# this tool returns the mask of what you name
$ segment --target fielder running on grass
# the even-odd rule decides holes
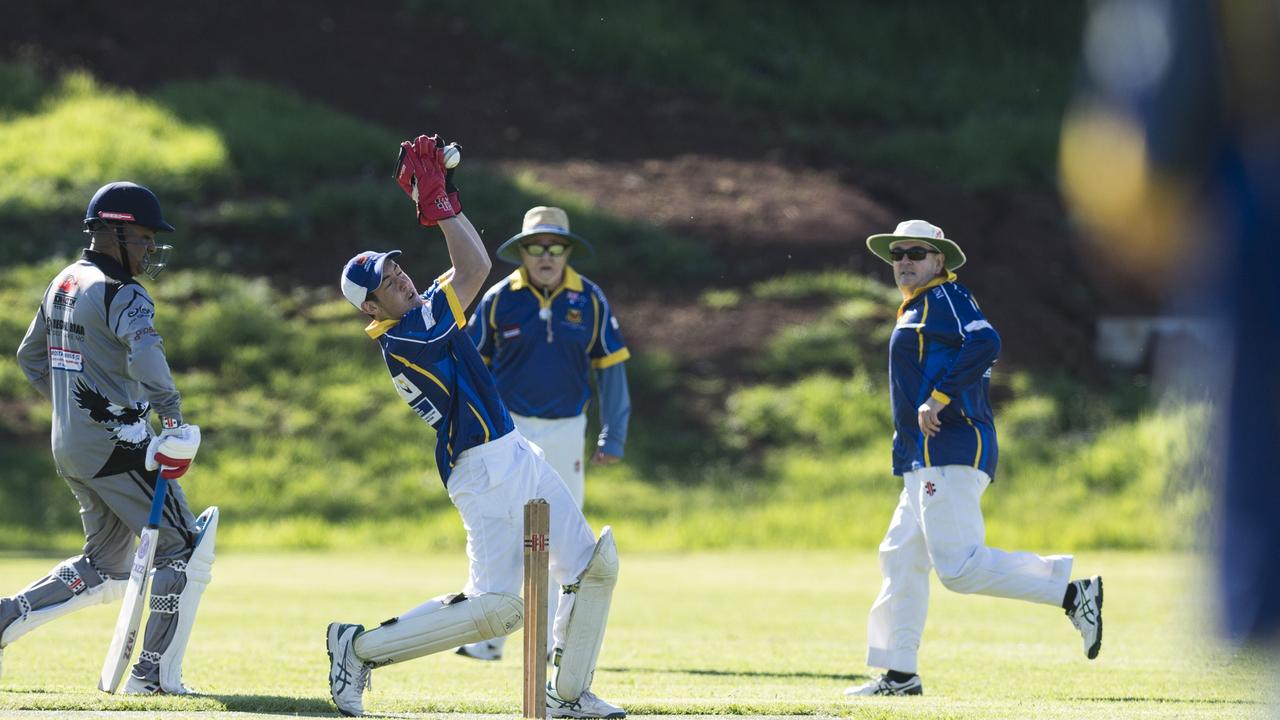
[[[917,671],[917,655],[927,613],[930,567],[949,590],[1062,606],[1082,637],[1087,658],[1096,658],[1102,641],[1102,581],[1099,576],[1070,582],[1071,556],[1042,557],[1028,552],[1011,553],[985,546],[980,498],[994,477],[997,458],[997,439],[988,394],[989,376],[1000,349],[1000,339],[953,271],[965,263],[965,253],[937,227],[918,219],[900,223],[893,234],[872,235],[866,242],[872,252],[893,266],[895,281],[903,297],[890,343],[889,383],[894,422],[893,473],[903,477],[904,488],[879,551],[883,584],[869,615],[867,665],[888,670],[864,685],[847,688],[845,695],[921,695],[924,689]]]
[[[519,595],[523,570],[523,505],[537,496],[551,503],[550,576],[567,589],[552,631],[557,650],[546,692],[546,708],[551,717],[622,718],[626,712],[590,692],[618,568],[618,558],[611,531],[606,526],[598,541],[562,481],[537,448],[517,432],[489,372],[466,331],[465,310],[479,292],[492,266],[479,235],[460,209],[438,138],[422,136],[402,145],[396,179],[416,203],[420,223],[442,229],[453,267],[421,294],[396,261],[401,252],[361,252],[348,262],[340,279],[344,297],[372,319],[365,332],[380,344],[395,390],[437,434],[436,459],[441,477],[466,529],[470,577],[462,593],[439,596],[367,632],[361,625],[334,623],[327,628],[331,694],[340,711],[351,716],[363,713],[363,693],[373,668],[505,635],[521,627],[523,610]]]
[[[153,326],[155,303],[134,276],[144,273],[153,279],[164,267],[169,245],[156,245],[155,234],[175,229],[164,220],[157,197],[146,188],[126,181],[104,185],[90,200],[84,221],[92,243],[81,259],[61,271],[49,286],[17,353],[19,364],[34,387],[52,403],[52,447],[56,468],[79,502],[85,540],[82,554],[59,563],[50,573],[12,597],[0,599],[0,649],[44,623],[85,607],[122,598],[133,559],[133,540],[147,522],[158,472],[170,481],[155,556],[149,616],[141,652],[123,692],[133,694],[189,694],[182,681],[182,661],[202,593],[210,580],[218,511],[211,507],[198,520],[192,516],[178,479],[186,472],[200,444],[199,427],[183,423],[180,396],[172,379],[160,337]],[[156,437],[149,422],[153,410],[159,415],[162,432]]]
[[[467,327],[494,379],[520,433],[543,450],[547,460],[563,479],[579,508],[583,508],[585,483],[583,461],[586,407],[591,395],[590,376],[594,368],[600,399],[601,431],[590,461],[604,466],[622,459],[630,411],[625,362],[630,356],[609,303],[600,287],[567,265],[572,253],[592,253],[590,243],[570,230],[568,216],[561,208],[540,206],[526,211],[521,232],[504,242],[495,253],[498,258],[522,266],[485,292]],[[505,637],[459,647],[458,654],[483,660],[500,660]],[[548,616],[555,618],[560,590],[549,586]]]

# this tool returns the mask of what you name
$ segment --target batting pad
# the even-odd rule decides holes
[[[111,579],[100,573],[88,557],[80,556],[59,563],[46,578],[56,577],[70,594],[70,598],[44,606],[35,607],[41,600],[32,601],[31,594],[45,579],[32,584],[15,598],[23,613],[0,634],[0,649],[35,629],[53,620],[81,609],[99,604],[109,604],[123,597],[128,581],[121,579]]]
[[[594,552],[578,581],[573,585],[564,586],[560,603],[572,603],[564,633],[564,647],[562,652],[557,654],[553,685],[557,695],[564,700],[572,701],[578,699],[590,686],[602,644],[613,592],[618,577],[619,561],[611,527],[604,526]]]
[[[173,636],[167,648],[160,655],[159,666],[161,687],[165,692],[178,693],[183,692],[182,666],[189,639],[192,632],[197,611],[203,592],[212,579],[212,567],[214,562],[219,513],[218,507],[207,508],[196,521],[197,537],[194,551],[182,570],[185,575],[185,585],[172,608],[156,608],[157,597],[153,594],[151,608],[153,612],[177,612],[177,621]],[[159,569],[155,577],[161,575]]]
[[[394,618],[369,631],[360,634],[354,641],[354,649],[358,658],[379,666],[411,659],[508,634],[521,627],[523,622],[523,604],[518,596],[502,593],[483,593],[472,596],[457,595],[448,603],[421,613]]]

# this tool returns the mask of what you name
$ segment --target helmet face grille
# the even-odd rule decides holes
[[[169,256],[174,246],[168,245],[156,245],[151,252],[144,255],[140,265],[140,270],[149,277],[154,280],[169,265]]]

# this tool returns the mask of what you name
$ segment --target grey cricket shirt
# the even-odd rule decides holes
[[[50,285],[17,352],[18,363],[30,382],[52,403],[52,451],[59,474],[79,478],[99,477],[141,468],[152,431],[148,417],[152,409],[171,423],[181,424],[181,401],[165,357],[162,339],[153,326],[155,306],[147,291],[111,256],[85,249],[82,258],[61,271]]]

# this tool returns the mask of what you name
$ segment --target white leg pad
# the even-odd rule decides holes
[[[387,621],[378,627],[357,636],[353,646],[358,658],[377,666],[403,661],[454,648],[469,643],[506,635],[521,627],[523,622],[523,604],[519,596],[503,593],[481,593],[473,596],[442,596],[423,607]]]
[[[565,612],[563,605],[569,602],[568,618],[564,632],[564,648],[555,655],[554,687],[557,695],[564,700],[572,701],[577,699],[591,686],[607,622],[613,590],[616,584],[619,566],[618,555],[611,528],[605,525],[601,533],[594,552],[578,581],[574,585],[564,586],[560,600],[562,617]]]
[[[5,647],[29,632],[50,621],[84,608],[99,604],[109,604],[123,597],[128,581],[97,577],[97,584],[90,586],[87,580],[80,577],[81,569],[92,566],[88,562],[77,563],[70,560],[58,564],[51,573],[63,582],[73,594],[71,598],[58,604],[32,610],[24,592],[15,598],[25,610],[19,618],[8,625],[0,636],[0,648]]]
[[[159,668],[161,689],[167,693],[180,694],[186,692],[182,679],[182,666],[185,653],[194,625],[197,609],[204,591],[212,579],[212,570],[215,554],[219,512],[217,507],[210,507],[201,514],[196,523],[198,533],[195,548],[185,567],[186,584],[178,599],[177,608],[178,620],[173,637],[168,647],[161,655],[158,664]]]

